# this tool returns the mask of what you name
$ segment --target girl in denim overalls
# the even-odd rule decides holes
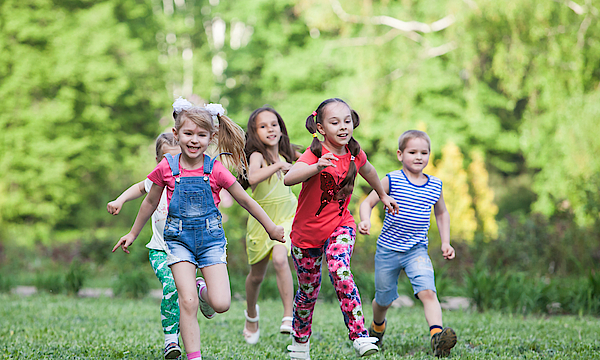
[[[232,153],[232,158],[227,158],[240,174],[245,166],[244,141],[244,131],[225,115],[221,106],[212,104],[205,108],[195,107],[185,100],[179,98],[174,104],[175,126],[172,131],[179,142],[182,154],[174,157],[168,156],[147,176],[153,183],[149,193],[142,203],[138,215],[130,232],[116,244],[126,250],[133,242],[156,207],[166,185],[170,212],[165,227],[164,237],[168,247],[168,262],[174,277],[179,297],[181,333],[188,359],[201,359],[200,348],[200,333],[197,318],[198,305],[205,317],[212,318],[216,312],[223,313],[229,309],[231,298],[230,287],[226,264],[226,241],[221,222],[221,215],[217,207],[220,201],[219,192],[224,187],[234,199],[264,226],[271,239],[283,242],[284,228],[275,225],[261,207],[248,195],[230,172],[218,161],[204,154],[211,142],[217,142],[217,150]],[[196,278],[197,267],[201,270],[203,277]],[[219,120],[219,128],[214,123],[214,119]]]

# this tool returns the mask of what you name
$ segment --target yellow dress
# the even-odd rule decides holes
[[[283,175],[279,172],[274,174],[268,179],[259,183],[253,191],[252,196],[257,203],[261,206],[276,225],[284,226],[285,232],[285,243],[281,243],[274,240],[271,240],[261,224],[252,215],[248,219],[247,228],[246,247],[249,264],[254,264],[260,261],[270,254],[273,246],[278,244],[285,245],[289,256],[291,247],[290,233],[297,206],[297,199],[291,188],[284,185],[283,180]],[[281,162],[286,160],[280,156]]]

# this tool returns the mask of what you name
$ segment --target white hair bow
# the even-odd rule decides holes
[[[180,96],[178,99],[176,99],[172,106],[173,106],[173,111],[178,115],[181,111],[190,109],[193,105],[192,103]]]
[[[223,115],[225,112],[225,110],[221,104],[215,104],[211,103],[209,104],[205,104],[204,107],[211,115],[212,117],[214,122],[216,123],[218,119],[217,117]]]

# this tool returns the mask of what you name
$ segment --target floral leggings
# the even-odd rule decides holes
[[[368,336],[364,323],[364,319],[359,291],[354,282],[350,267],[350,260],[356,236],[355,230],[350,227],[342,226],[335,229],[322,247],[305,249],[292,246],[292,256],[298,277],[299,287],[294,300],[294,307],[293,326],[295,339],[300,342],[305,342],[309,339],[312,332],[311,328],[313,312],[321,285],[321,266],[324,253],[330,277],[338,298],[346,326],[348,327],[350,340]]]

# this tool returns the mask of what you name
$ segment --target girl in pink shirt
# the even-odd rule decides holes
[[[226,264],[226,239],[222,228],[221,215],[217,207],[220,200],[218,194],[223,187],[264,226],[271,239],[283,242],[284,227],[275,225],[264,211],[244,190],[231,173],[219,162],[205,154],[210,142],[216,142],[218,150],[233,153],[231,162],[241,174],[246,163],[244,151],[244,131],[224,114],[224,110],[220,105],[210,104],[205,108],[195,107],[184,99],[178,99],[174,104],[175,126],[172,131],[182,151],[175,156],[167,155],[148,177],[154,183],[142,204],[131,231],[120,239],[113,251],[120,247],[126,252],[156,208],[164,188],[167,187],[169,210],[164,230],[164,238],[168,248],[167,262],[171,268],[179,296],[181,333],[188,359],[201,359],[200,346],[200,334],[197,316],[198,306],[206,318],[213,318],[216,312],[223,313],[229,309],[231,300],[230,287]],[[201,270],[203,277],[196,278],[197,268]],[[219,120],[219,127],[214,123]]]
[[[375,343],[378,339],[369,337],[364,325],[360,296],[349,267],[356,235],[356,227],[353,217],[347,209],[354,185],[356,174],[360,174],[377,192],[388,211],[397,212],[398,207],[394,200],[386,194],[382,187],[375,169],[368,161],[358,142],[353,137],[353,132],[360,122],[358,114],[341,99],[333,98],[324,101],[306,120],[306,127],[314,138],[310,148],[302,155],[285,176],[284,183],[289,186],[302,182],[298,206],[291,233],[293,261],[298,275],[299,288],[294,299],[293,342],[288,348],[292,359],[309,359],[309,340],[311,333],[312,315],[321,284],[321,266],[324,255],[333,285],[336,291],[346,326],[358,356],[367,356],[375,353],[379,350]],[[319,141],[317,133],[324,137],[324,141]]]

